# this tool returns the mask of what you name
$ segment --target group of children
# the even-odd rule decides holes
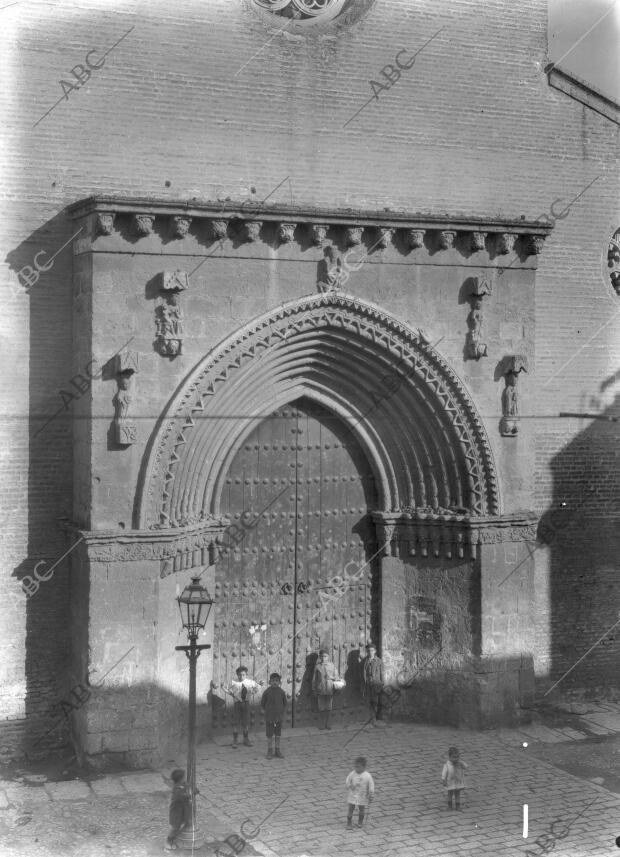
[[[368,817],[375,790],[373,776],[366,770],[367,762],[366,757],[360,756],[355,759],[354,768],[347,777],[345,783],[347,790],[347,830],[353,830],[353,818],[356,808],[358,812],[357,828],[362,828]],[[181,769],[175,769],[171,774],[173,785],[169,817],[171,827],[165,846],[166,850],[176,850],[175,841],[179,834],[191,821],[191,799],[185,779],[185,772]],[[459,750],[455,747],[449,747],[448,759],[442,768],[441,780],[448,793],[448,809],[461,810],[461,793],[465,785],[464,774],[467,765],[461,760]],[[279,686],[280,676],[273,673],[270,679],[270,688],[262,695],[268,697],[264,707],[268,711],[280,712],[282,690]],[[282,721],[271,721],[271,730],[268,723],[267,734],[269,743],[268,756],[272,756],[272,741],[275,729]],[[279,748],[279,731],[276,733],[276,757],[283,758]]]
[[[269,676],[269,686],[262,694],[260,704],[265,716],[267,743],[267,758],[284,758],[280,746],[282,726],[287,706],[286,694],[281,687],[281,676],[274,672]],[[353,811],[358,810],[358,827],[363,827],[375,790],[373,778],[366,769],[367,759],[360,756],[355,759],[354,768],[346,778],[347,796],[347,830],[353,829]],[[233,748],[237,750],[239,730],[243,732],[243,744],[249,747],[250,698],[259,691],[260,685],[248,676],[248,668],[241,666],[236,670],[237,680],[232,682],[228,692],[233,698]],[[171,827],[166,844],[166,850],[176,850],[175,841],[182,830],[191,823],[191,798],[183,769],[175,769],[171,775],[173,786],[169,817]],[[334,667],[325,650],[321,650],[313,677],[312,688],[319,701],[319,711],[322,715],[320,729],[330,729],[329,720],[336,676]],[[376,725],[381,690],[383,686],[383,666],[373,645],[368,645],[366,658],[362,662],[365,695],[371,710],[372,724]],[[450,747],[447,760],[442,769],[441,780],[448,793],[448,809],[461,810],[461,793],[464,787],[464,772],[467,766],[461,759],[457,747]]]

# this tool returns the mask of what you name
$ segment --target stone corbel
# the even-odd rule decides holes
[[[392,228],[388,228],[380,227],[378,230],[378,235],[377,246],[381,248],[387,248],[391,244],[394,230]]]
[[[517,235],[506,232],[496,233],[496,250],[498,254],[505,255],[512,252],[514,247]]]
[[[445,250],[453,248],[455,243],[456,235],[456,231],[450,230],[441,230],[438,235],[438,242],[441,249]]]
[[[155,215],[143,213],[133,214],[133,228],[136,233],[143,236],[150,235],[153,231]]]
[[[328,228],[326,225],[318,224],[312,224],[312,241],[315,246],[323,246],[326,239]]]
[[[470,234],[470,241],[471,251],[476,252],[481,251],[485,249],[486,232],[475,231]]]
[[[474,284],[470,296],[471,309],[467,321],[469,329],[466,339],[465,350],[466,358],[478,360],[481,357],[487,355],[487,344],[482,340],[483,332],[483,315],[482,306],[484,297],[492,294],[492,285],[490,281],[482,278],[474,278]]]
[[[542,251],[544,245],[545,237],[544,235],[530,235],[527,240],[527,244],[526,244],[529,255],[539,255]]]
[[[277,233],[279,241],[284,244],[291,243],[294,237],[294,233],[297,223],[284,222],[279,224]]]
[[[523,355],[513,355],[505,359],[503,370],[505,381],[505,388],[502,393],[502,418],[500,422],[500,432],[502,436],[511,437],[516,436],[518,432],[519,415],[517,381],[520,372],[527,372],[527,358]]]
[[[416,249],[420,248],[424,246],[424,242],[425,230],[417,229],[409,229],[406,233],[406,237],[408,246],[412,249]]]
[[[362,240],[363,227],[355,226],[346,227],[346,231],[345,235],[346,239],[346,243],[348,247],[352,247],[361,244]]]
[[[95,235],[109,235],[113,232],[115,217],[115,213],[111,212],[97,212],[95,216]]]
[[[228,220],[221,220],[215,219],[210,221],[210,225],[212,234],[215,240],[223,240],[227,237]]]
[[[177,216],[172,217],[172,226],[173,236],[176,238],[183,238],[188,234],[191,223],[191,218],[187,216]]]
[[[113,400],[115,411],[115,415],[113,423],[114,433],[114,441],[120,445],[127,446],[136,442],[137,436],[137,424],[128,418],[129,408],[133,398],[133,375],[139,371],[139,363],[138,352],[130,351],[123,351],[115,355],[114,362],[114,371],[117,379],[118,389]]]
[[[252,243],[258,240],[260,234],[260,230],[262,226],[262,221],[246,221],[244,224],[246,238],[248,242]]]
[[[163,272],[161,276],[160,297],[155,309],[156,317],[156,347],[162,356],[174,357],[182,353],[183,327],[183,319],[180,298],[181,292],[189,287],[188,273],[180,270],[170,272]]]

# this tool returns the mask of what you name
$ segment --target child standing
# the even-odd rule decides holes
[[[249,679],[247,667],[241,666],[236,670],[237,680],[231,682],[229,692],[232,696],[234,700],[233,713],[233,742],[232,746],[235,750],[238,746],[237,742],[239,727],[243,729],[243,744],[246,746],[253,746],[249,739],[249,703],[248,694],[254,694],[258,691],[259,686],[253,679]]]
[[[370,806],[374,796],[374,782],[372,776],[366,770],[367,759],[360,756],[355,759],[354,765],[354,769],[346,778],[348,808],[347,819],[347,830],[352,829],[352,818],[356,805],[358,808],[358,827],[363,827],[366,806]]]
[[[314,670],[312,684],[312,691],[317,697],[318,708],[320,716],[320,724],[318,728],[330,730],[330,718],[333,705],[334,686],[334,682],[338,677],[336,673],[334,664],[329,659],[329,653],[322,648],[319,652],[319,658]]]
[[[464,772],[467,766],[460,758],[459,750],[455,747],[449,747],[448,760],[444,765],[442,771],[442,783],[448,790],[448,809],[452,809],[454,795],[455,807],[456,810],[461,810],[460,800],[461,792],[465,785]]]
[[[189,789],[188,785],[185,780],[186,775],[184,769],[176,769],[171,772],[171,778],[173,785],[169,814],[170,829],[165,846],[165,850],[177,850],[176,839],[180,833],[187,825],[191,823],[191,805]]]
[[[269,678],[269,686],[264,692],[261,699],[261,706],[265,714],[266,728],[266,734],[268,742],[267,758],[272,758],[274,754],[273,749],[273,743],[275,735],[275,757],[283,758],[280,748],[280,743],[282,724],[285,715],[287,704],[286,693],[280,688],[281,676],[277,673],[272,673]]]

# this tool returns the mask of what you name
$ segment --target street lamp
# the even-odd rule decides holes
[[[175,650],[184,651],[189,661],[189,674],[190,678],[189,699],[188,753],[187,762],[187,780],[190,791],[192,820],[191,827],[186,827],[175,840],[182,849],[193,850],[204,845],[204,837],[197,827],[195,799],[196,789],[196,662],[202,650],[211,648],[209,644],[197,645],[198,634],[204,629],[214,602],[206,588],[201,585],[199,576],[194,576],[177,599],[181,615],[182,623],[188,634],[189,646],[176,646]]]

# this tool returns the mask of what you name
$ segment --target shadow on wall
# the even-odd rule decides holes
[[[620,533],[618,503],[620,495],[620,474],[619,457],[620,425],[613,418],[620,419],[620,394],[611,406],[578,435],[553,458],[551,465],[553,477],[553,508],[542,517],[538,533],[539,539],[549,545],[550,560],[550,672],[541,689],[546,690],[561,679],[553,695],[587,689],[592,693],[606,693],[612,685],[620,689],[618,671],[620,652],[620,600],[620,577],[618,573],[620,550]],[[601,392],[609,386],[609,379],[600,385]],[[597,644],[608,629],[612,630]]]
[[[23,304],[29,303],[29,329],[15,330],[15,338],[29,348],[29,383],[28,400],[14,416],[16,422],[15,437],[22,438],[15,448],[28,450],[28,459],[21,460],[15,451],[15,463],[22,474],[28,473],[27,489],[22,497],[23,485],[16,486],[16,513],[27,517],[27,555],[12,572],[10,587],[14,609],[13,627],[4,631],[9,637],[5,662],[15,698],[25,698],[24,718],[5,721],[0,730],[0,744],[5,754],[16,755],[37,740],[51,725],[61,699],[69,692],[72,680],[67,671],[69,656],[69,625],[68,560],[61,561],[37,589],[30,582],[38,563],[38,574],[42,578],[70,546],[58,520],[71,516],[73,455],[71,431],[71,412],[59,392],[64,388],[79,392],[69,385],[72,375],[72,250],[73,224],[63,211],[49,220],[6,255],[5,261],[12,271],[10,286],[19,313]],[[61,737],[47,736],[38,746],[51,747],[67,743],[67,729]],[[5,354],[6,365],[10,365],[15,355]],[[23,580],[29,588],[29,595],[19,586]]]

